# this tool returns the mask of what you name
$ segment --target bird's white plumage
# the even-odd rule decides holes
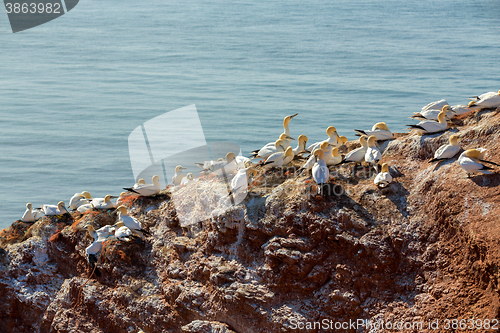
[[[116,238],[120,239],[125,238],[131,236],[132,236],[133,233],[132,233],[131,229],[125,226],[122,226],[116,230],[114,234]]]
[[[443,99],[438,101],[432,102],[423,107],[421,111],[424,112],[427,110],[442,110],[442,109],[445,105],[449,105],[449,103],[445,100]]]
[[[367,141],[366,143],[366,138],[362,137],[363,139],[360,138],[361,147],[359,147],[351,151],[345,155],[344,160],[346,162],[363,162],[365,157],[366,152],[368,148]]]
[[[459,116],[471,111],[467,105],[454,105],[456,106],[451,106],[451,108],[454,112],[456,116]]]
[[[318,185],[324,184],[328,182],[329,178],[329,170],[323,158],[319,158],[316,162],[312,168],[312,174],[313,178]]]
[[[26,208],[27,208],[21,219],[24,222],[34,222],[43,216],[43,213],[41,209],[36,209],[34,210],[31,203],[27,203]]]
[[[91,205],[95,208],[98,209],[107,209],[114,208],[114,204],[111,200],[111,197],[109,196],[104,197],[106,198],[96,198],[92,199]]]
[[[159,180],[159,176],[156,175],[152,177],[152,180],[153,184],[138,184],[137,187],[133,188],[133,190],[142,196],[151,196],[157,194],[161,189],[160,181]]]
[[[498,92],[490,92],[483,94],[479,96],[478,100],[473,101],[472,105],[471,106],[475,108],[483,109],[488,108],[497,108],[500,104],[500,91]]]
[[[468,174],[476,172],[480,172],[486,174],[491,174],[492,172],[488,170],[485,170],[485,165],[479,162],[473,158],[466,156],[468,151],[464,151],[460,156],[459,155],[458,162],[461,168],[465,170]]]
[[[67,211],[64,205],[64,203],[60,203],[56,206],[57,205],[44,205],[43,204],[42,209],[45,215],[49,216],[60,215],[67,213]]]
[[[89,202],[89,200],[81,193],[75,193],[72,197],[69,202],[69,208],[74,210],[81,206],[81,205],[88,204]]]
[[[384,188],[382,187],[387,187],[388,184],[392,182],[392,177],[389,172],[382,172],[378,173],[374,180],[374,183],[378,186]]]

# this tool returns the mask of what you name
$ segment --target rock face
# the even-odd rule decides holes
[[[100,277],[93,276],[85,257],[85,248],[92,242],[83,229],[91,222],[96,228],[116,222],[115,212],[107,211],[42,219],[32,225],[18,221],[0,234],[0,318],[1,332],[238,332],[283,332],[304,331],[385,332],[387,328],[361,325],[337,326],[362,319],[375,323],[422,323],[425,330],[432,321],[439,320],[439,331],[447,332],[445,319],[485,320],[499,318],[500,212],[500,174],[478,175],[469,179],[454,159],[436,164],[428,163],[439,146],[447,142],[450,132],[458,134],[461,147],[465,149],[483,147],[489,150],[488,160],[500,163],[500,113],[488,109],[476,117],[466,116],[447,132],[431,135],[402,134],[382,144],[383,161],[390,164],[394,182],[383,191],[375,187],[370,167],[359,167],[355,174],[348,166],[332,167],[331,196],[314,196],[315,186],[304,176],[296,176],[290,171],[261,171],[254,182],[255,190],[243,202],[220,215],[185,228],[181,227],[173,204],[167,194],[149,198],[128,197],[126,202],[132,213],[152,235],[126,242],[111,238],[106,241],[99,260]]]

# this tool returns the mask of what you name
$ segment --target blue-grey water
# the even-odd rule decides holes
[[[28,201],[35,206],[66,201],[76,192],[87,190],[96,196],[119,192],[134,181],[128,153],[127,139],[131,131],[153,117],[190,104],[196,104],[207,141],[230,141],[239,144],[245,153],[275,139],[282,131],[282,119],[286,114],[301,113],[291,123],[291,135],[307,134],[311,143],[324,138],[326,126],[334,125],[342,135],[354,140],[353,128],[370,128],[376,121],[385,121],[394,132],[403,131],[408,116],[429,102],[444,98],[452,105],[467,103],[469,96],[500,89],[500,2],[493,0],[452,1],[448,0],[395,1],[391,0],[365,1],[346,0],[332,1],[243,1],[199,0],[175,1],[82,0],[71,12],[44,25],[15,34],[11,32],[6,12],[0,11],[0,179],[0,228],[21,217]]]

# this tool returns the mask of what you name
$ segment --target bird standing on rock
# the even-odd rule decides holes
[[[313,154],[316,158],[316,162],[312,168],[312,175],[314,179],[318,186],[318,191],[320,195],[324,195],[324,184],[328,183],[329,177],[329,170],[324,159],[324,153],[322,150],[316,149]]]
[[[469,149],[464,152],[459,156],[458,160],[459,166],[467,172],[467,178],[470,178],[470,173],[480,172],[484,174],[491,174],[493,169],[483,164],[485,163],[494,164],[492,165],[500,166],[499,164],[490,161],[484,160],[484,151],[477,149]]]
[[[365,157],[364,158],[366,162],[372,164],[372,165],[378,173],[378,168],[380,159],[382,158],[382,154],[381,154],[379,149],[376,146],[376,137],[374,136],[370,136],[367,141],[368,147],[365,153]]]

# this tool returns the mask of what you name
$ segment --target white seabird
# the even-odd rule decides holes
[[[311,154],[308,159],[299,170],[300,171],[304,170],[304,172],[306,172],[312,168],[316,162],[316,158],[314,154]],[[315,150],[319,150],[323,151],[323,156],[324,156],[331,146],[327,141],[323,141],[320,145],[321,146],[317,149]]]
[[[184,186],[188,184],[192,181],[194,180],[194,176],[193,173],[189,173],[181,180],[181,184],[179,185],[184,185]]]
[[[376,140],[380,140],[380,141],[392,139],[394,136],[392,132],[389,129],[385,122],[381,122],[377,123],[373,126],[371,131],[358,130],[354,130],[358,135],[375,136]]]
[[[107,195],[103,198],[94,198],[91,203],[92,206],[97,209],[107,209],[114,208],[114,203],[110,200],[116,197],[112,196],[113,195]]]
[[[422,108],[421,112],[424,112],[428,110],[442,110],[442,109],[445,105],[449,105],[449,104],[445,99],[441,99],[441,100],[433,102],[430,103],[423,107]]]
[[[378,187],[383,188],[387,187],[392,181],[392,176],[390,175],[389,166],[387,163],[383,163],[381,170],[381,172],[375,177],[374,182]]]
[[[332,126],[329,126],[326,131],[328,138],[327,140],[317,142],[310,145],[307,149],[308,151],[312,152],[320,147],[321,143],[325,141],[326,141],[333,146],[337,146],[339,141],[339,137],[336,128]]]
[[[87,259],[91,267],[95,272],[96,275],[100,276],[100,272],[95,266],[98,261],[96,255],[100,252],[102,248],[102,244],[108,237],[112,236],[115,228],[109,225],[103,227],[97,230],[95,230],[93,226],[89,224],[87,227],[88,234],[94,239],[94,242],[86,248]]]
[[[438,122],[430,120],[425,120],[420,122],[416,125],[405,125],[410,127],[410,129],[415,129],[419,132],[423,134],[427,134],[440,132],[446,130],[448,126],[446,119],[446,112],[442,111],[438,114]]]
[[[491,92],[485,93],[479,96],[474,97],[474,101],[473,99],[469,104],[468,107],[473,107],[476,109],[480,109],[478,110],[489,108],[497,108],[500,104],[500,90],[497,92]]]
[[[119,206],[117,209],[118,213],[118,221],[116,222],[121,222],[127,227],[132,230],[132,232],[136,231],[141,232],[140,234],[141,238],[143,237],[142,233],[143,233],[147,235],[150,235],[150,233],[143,229],[140,222],[135,218],[131,216],[128,215],[127,211],[127,207],[123,206]],[[114,225],[117,226],[117,224]]]
[[[470,177],[470,173],[480,172],[484,174],[489,174],[493,173],[489,170],[493,170],[492,168],[485,165],[482,163],[487,163],[499,166],[499,164],[489,161],[484,160],[484,151],[480,151],[479,149],[469,149],[464,152],[459,156],[458,161],[459,165],[467,172],[467,177]]]
[[[244,169],[239,170],[233,178],[230,185],[230,193],[227,195],[238,195],[242,193],[247,193],[248,184],[248,180],[252,174],[252,176],[258,175],[257,174],[257,170],[252,166],[251,166]]]
[[[70,200],[69,204],[69,208],[74,210],[78,208],[78,207],[82,205],[87,204],[91,201],[88,200],[91,199],[91,195],[88,191],[84,191],[80,193],[75,193],[71,199]]]
[[[133,235],[132,230],[127,227],[123,225],[124,226],[119,226],[119,228],[115,231],[114,236],[118,239],[126,241],[130,241],[130,239],[129,237]],[[118,223],[116,226],[118,227]]]
[[[134,188],[123,188],[126,190],[135,193],[139,194],[142,196],[151,196],[156,194],[161,191],[161,187],[158,175],[153,175],[152,180],[153,184],[139,184]]]
[[[338,148],[336,147],[332,148],[331,157],[326,163],[328,166],[332,166],[340,164],[342,161],[342,157],[338,152]]]
[[[294,157],[299,155],[300,154],[307,152],[306,147],[307,141],[308,139],[306,135],[300,135],[297,140],[297,147],[293,149],[293,151]]]
[[[345,155],[344,159],[341,163],[353,162],[358,163],[363,162],[365,157],[365,154],[368,148],[367,140],[367,136],[363,135],[358,139],[361,145],[361,146],[349,152]]]
[[[27,208],[21,219],[24,222],[34,222],[44,215],[41,209],[37,209],[33,210],[32,204],[27,202],[26,207]]]
[[[270,168],[271,167],[280,167],[285,166],[290,162],[292,161],[294,156],[292,147],[288,147],[285,152],[278,152],[273,154],[269,156],[263,164],[265,166]]]
[[[53,205],[44,205],[43,204],[42,209],[46,216],[49,216],[62,215],[66,213],[67,213],[67,211],[65,207],[65,203],[62,201],[60,201],[57,206]]]
[[[449,120],[450,119],[454,118],[456,115],[455,111],[448,105],[446,105],[440,110],[435,110],[431,109],[417,113],[416,113],[412,116],[409,118],[420,120],[432,120],[436,121],[438,120],[438,116],[441,111],[444,111],[446,114],[446,118],[447,116]]]
[[[379,150],[376,146],[375,141],[376,143],[376,137],[374,136],[370,136],[367,141],[368,147],[365,153],[365,158],[364,156],[365,161],[373,165],[373,166],[378,173],[378,168],[379,162],[382,156]]]
[[[281,151],[285,151],[287,147],[291,145],[290,144],[286,145],[289,141],[286,140],[296,140],[284,133],[282,133],[277,141],[268,143],[260,149],[259,150],[255,150],[252,152],[250,154],[252,158],[266,158],[270,155],[276,152]],[[279,146],[275,145],[278,141],[280,142]]]
[[[449,138],[449,144],[446,144],[439,147],[436,151],[434,155],[434,156],[435,157],[428,162],[433,162],[452,158],[459,152],[461,148],[458,144],[458,136],[456,135],[451,135]]]
[[[312,169],[312,176],[315,181],[319,187],[319,194],[323,196],[323,185],[327,183],[329,179],[329,170],[324,159],[324,153],[322,150],[316,149],[313,154],[316,158],[316,162]]]

